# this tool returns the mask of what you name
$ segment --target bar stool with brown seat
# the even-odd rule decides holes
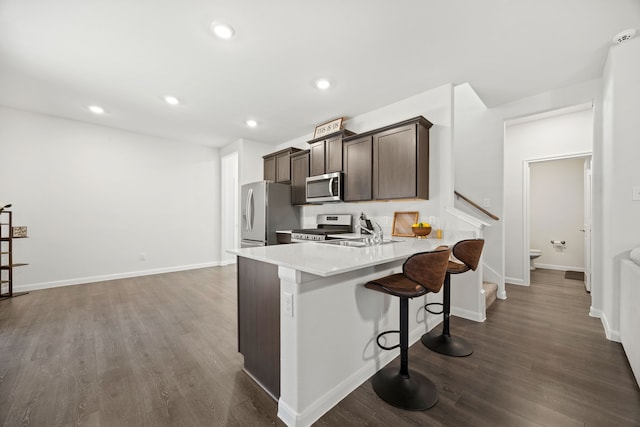
[[[377,337],[378,346],[386,350],[390,350],[400,347],[400,370],[387,366],[376,373],[372,378],[372,386],[377,395],[386,402],[396,407],[411,410],[424,410],[433,406],[439,400],[436,385],[424,376],[415,372],[410,372],[408,368],[408,302],[410,298],[418,297],[430,292],[437,292],[441,289],[445,276],[450,254],[450,249],[446,248],[430,252],[423,252],[412,255],[404,262],[401,273],[391,275],[370,281],[364,285],[370,289],[398,297],[400,301],[400,331],[388,331],[380,333]],[[380,343],[380,338],[389,333],[400,333],[400,344],[390,347],[385,346]]]
[[[421,338],[421,342],[430,349],[439,353],[450,356],[461,357],[470,355],[473,351],[472,345],[467,341],[459,337],[451,336],[450,331],[450,284],[451,274],[459,274],[471,270],[475,271],[479,263],[484,243],[484,239],[470,239],[460,241],[453,246],[452,253],[456,260],[449,260],[444,284],[443,295],[443,303],[430,303],[425,305],[425,309],[432,314],[443,314],[443,328],[441,333],[434,331],[424,334]],[[431,311],[430,307],[428,307],[434,305],[442,305],[442,311],[437,312]]]

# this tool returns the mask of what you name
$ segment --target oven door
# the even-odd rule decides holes
[[[307,203],[329,202],[342,201],[342,172],[336,172],[334,173],[308,177],[306,179],[306,199]]]

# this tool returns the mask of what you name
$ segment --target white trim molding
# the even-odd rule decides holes
[[[613,330],[610,326],[610,324],[604,312],[601,312],[601,316],[600,317],[605,333],[607,339],[613,341],[617,342],[621,342],[620,336],[620,332],[617,330]]]
[[[505,277],[505,283],[508,284],[523,286],[529,286],[529,284],[526,284],[522,279],[507,277]]]
[[[188,265],[169,267],[154,269],[129,272],[77,278],[47,282],[36,283],[24,285],[18,285],[14,286],[14,292],[22,292],[61,287],[93,283],[114,280],[166,273],[197,269],[218,266],[222,264],[219,262],[212,262],[208,263],[204,263]]]

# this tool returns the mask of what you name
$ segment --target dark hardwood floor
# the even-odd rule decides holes
[[[37,291],[22,297],[0,302],[0,426],[245,426],[284,425],[276,416],[277,404],[241,371],[242,356],[237,353],[235,267],[227,266]],[[588,317],[590,299],[580,281],[564,279],[564,273],[538,269],[532,276],[532,287],[507,286],[508,300],[496,302],[490,307],[487,321],[481,324],[452,317],[452,332],[474,343],[475,352],[467,358],[451,358],[429,351],[419,342],[410,348],[410,367],[430,377],[437,385],[441,395],[438,404],[427,411],[409,412],[393,408],[379,400],[366,382],[315,423],[319,426],[369,425],[374,426],[640,426],[640,394],[620,344],[605,340],[600,320]]]

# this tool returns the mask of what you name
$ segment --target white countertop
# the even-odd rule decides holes
[[[451,245],[464,238],[474,238],[466,232],[465,235],[451,236],[446,239],[423,239],[396,237],[391,237],[399,242],[382,244],[378,246],[362,247],[346,247],[314,242],[256,247],[228,250],[228,252],[247,258],[286,267],[316,275],[326,277],[407,258],[414,253],[432,250],[441,245]],[[345,239],[345,235],[340,235]]]

